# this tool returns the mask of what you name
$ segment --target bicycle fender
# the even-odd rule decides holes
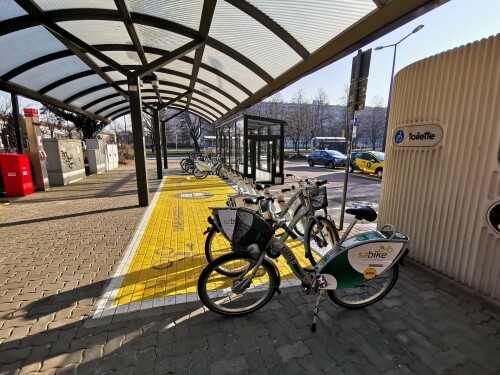
[[[404,261],[404,259],[407,255],[409,253],[409,249],[407,247],[403,252],[403,253],[396,262],[395,264],[400,264],[401,266],[405,266]]]
[[[265,256],[264,260],[271,264],[276,272],[278,284],[273,287],[275,288],[279,295],[279,288],[281,284],[281,278],[279,270],[276,264],[272,259],[267,256]]]

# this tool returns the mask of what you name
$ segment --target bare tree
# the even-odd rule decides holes
[[[185,112],[183,115],[183,119],[188,131],[191,138],[194,144],[195,151],[200,152],[200,139],[203,128],[205,124],[203,120],[199,117],[195,115]]]
[[[286,118],[288,124],[285,130],[287,136],[292,139],[293,147],[299,154],[300,142],[307,138],[306,134],[308,126],[310,126],[311,116],[311,107],[307,101],[302,88],[293,95],[292,103],[287,107]]]
[[[328,117],[328,104],[329,100],[327,95],[323,88],[319,88],[313,101],[312,107],[313,113],[313,119],[312,126],[311,130],[313,131],[312,137],[319,136],[324,136],[326,126]]]
[[[2,95],[0,92],[0,142],[5,150],[12,150],[16,148],[17,141],[16,130],[17,123],[16,125],[12,111],[12,106],[11,99],[10,95]],[[24,118],[21,115],[21,125],[22,137],[26,142],[27,138],[26,124],[25,126]],[[20,108],[27,106],[27,103],[21,103]]]

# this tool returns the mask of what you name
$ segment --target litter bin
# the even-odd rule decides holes
[[[6,195],[10,197],[21,196],[32,194],[34,190],[30,166],[30,161],[28,155],[22,154],[11,154],[7,153],[5,154],[0,154],[0,164]]]

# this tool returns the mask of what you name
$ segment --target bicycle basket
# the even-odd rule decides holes
[[[306,194],[310,199],[311,205],[314,210],[319,210],[327,207],[328,206],[327,195],[326,187],[324,186],[308,186],[310,187],[306,187]]]
[[[236,217],[232,239],[232,247],[233,251],[247,251],[248,245],[257,244],[261,250],[264,250],[274,234],[274,232],[268,223],[258,214],[250,209],[238,208],[236,213]]]

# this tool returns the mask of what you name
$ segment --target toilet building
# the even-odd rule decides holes
[[[457,48],[417,62],[400,71],[395,78],[387,140],[386,159],[382,187],[379,224],[391,223],[410,236],[409,250],[412,258],[499,301],[500,297],[500,33],[499,35]]]

